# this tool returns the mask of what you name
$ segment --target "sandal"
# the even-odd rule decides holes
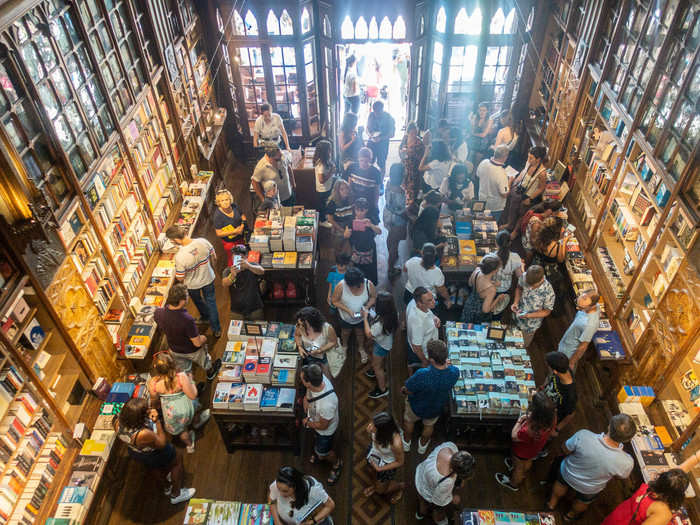
[[[367,498],[371,498],[370,497],[375,494],[375,490],[374,486],[368,486],[370,487],[366,487],[363,491],[363,495]]]
[[[343,462],[340,458],[337,463],[332,468],[329,476],[327,480],[329,485],[335,485],[339,479],[340,475],[343,466]]]
[[[562,515],[564,521],[568,523],[569,522],[578,521],[582,515],[584,513],[574,514],[573,515],[568,512]]]
[[[402,489],[398,491],[391,497],[390,502],[393,505],[397,505],[402,498],[403,494],[403,489]]]
[[[312,452],[311,456],[309,458],[309,463],[314,464],[320,463],[320,460],[318,456],[315,452]]]

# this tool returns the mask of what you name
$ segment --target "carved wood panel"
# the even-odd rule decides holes
[[[117,355],[109,332],[103,322],[96,307],[85,289],[77,272],[70,259],[66,259],[56,273],[53,281],[46,291],[47,295],[72,338],[80,353],[95,377],[103,376],[112,382],[125,373],[125,366],[117,360]]]

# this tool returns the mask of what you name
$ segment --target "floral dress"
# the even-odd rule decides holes
[[[545,309],[552,310],[554,306],[556,297],[551,284],[545,279],[543,283],[536,288],[530,287],[525,281],[525,273],[519,279],[518,285],[522,288],[522,294],[518,305],[520,312],[529,313]],[[530,318],[516,317],[516,323],[518,328],[524,332],[533,333],[542,325],[543,318]]]
[[[415,143],[410,147],[405,136],[401,144],[401,148],[406,147],[407,149],[402,162],[404,167],[404,176],[403,187],[406,193],[406,208],[408,208],[416,201],[418,194],[422,187],[422,174],[418,167],[425,151],[425,147],[421,139],[417,138]]]
[[[470,293],[465,301],[462,313],[461,321],[467,323],[479,324],[484,323],[489,323],[492,319],[492,312],[483,312],[483,304],[484,300],[479,293],[477,281],[480,274],[481,274],[481,270],[478,268],[474,270],[473,279],[469,278],[472,284]],[[490,282],[486,287],[495,286],[494,282]]]
[[[193,419],[198,406],[198,401],[190,399],[183,391],[180,382],[183,378],[179,377],[176,387],[180,389],[178,392],[164,393],[158,393],[161,405],[165,430],[172,435],[178,435],[187,430]]]

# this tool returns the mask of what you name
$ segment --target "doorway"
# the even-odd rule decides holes
[[[359,126],[365,126],[373,103],[380,99],[384,104],[384,110],[391,114],[395,121],[397,135],[404,129],[408,115],[408,94],[409,88],[411,43],[369,42],[358,44],[337,44],[339,71],[339,92],[337,114],[341,116],[340,121],[344,114],[343,83],[346,59],[353,54],[357,57],[357,68],[361,94],[361,101],[358,116]]]

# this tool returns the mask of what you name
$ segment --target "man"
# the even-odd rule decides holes
[[[435,297],[427,288],[418,286],[414,289],[413,294],[414,298],[408,304],[406,311],[407,341],[408,345],[407,354],[407,364],[411,373],[417,368],[429,366],[427,355],[427,343],[432,340],[438,339],[438,329],[440,325],[440,319],[433,314],[432,310],[435,306]]]
[[[261,114],[255,121],[253,132],[253,146],[255,147],[272,145],[279,146],[280,139],[283,139],[286,149],[290,150],[288,138],[282,119],[279,114],[272,113],[269,104],[265,103],[260,106]]]
[[[525,346],[529,347],[537,330],[541,326],[543,319],[551,314],[556,297],[552,287],[545,277],[544,270],[540,265],[532,265],[519,279],[511,309],[516,316],[516,325],[522,331]]]
[[[216,339],[222,335],[216,302],[214,279],[215,281],[214,265],[216,257],[213,247],[209,241],[203,238],[197,238],[193,239],[185,235],[185,229],[175,224],[166,230],[166,237],[180,247],[174,258],[175,264],[175,278],[185,284],[189,294],[196,306],[200,314],[200,322],[209,322]]]
[[[479,183],[479,201],[485,201],[485,208],[491,211],[491,215],[498,221],[504,209],[508,192],[508,178],[504,165],[509,153],[507,146],[502,145],[495,148],[493,156],[489,159],[485,159],[478,165],[476,173]]]
[[[410,451],[413,431],[416,422],[422,420],[423,428],[418,444],[418,454],[424,454],[429,446],[434,427],[450,397],[454,385],[459,378],[459,371],[455,366],[447,364],[448,353],[446,343],[436,339],[428,342],[427,347],[429,362],[429,367],[419,369],[416,373],[407,379],[401,391],[408,396],[405,406],[404,415],[404,429],[402,433],[402,439],[404,451]]]
[[[634,466],[634,459],[623,451],[623,444],[629,442],[636,433],[636,426],[632,418],[625,414],[617,414],[611,419],[607,433],[596,434],[586,429],[580,430],[567,441],[563,447],[566,458],[562,461],[557,479],[554,484],[548,505],[553,510],[569,489],[575,491],[575,498],[570,511],[564,515],[565,521],[576,521],[604,489],[608,481],[614,477],[625,479],[629,476]]]
[[[265,147],[265,154],[258,162],[254,170],[251,180],[254,191],[261,202],[265,200],[265,196],[262,184],[266,181],[272,181],[277,183],[279,198],[283,206],[294,206],[294,192],[296,188],[296,184],[292,168],[277,146]]]
[[[367,124],[367,130],[370,136],[368,146],[372,151],[382,175],[385,173],[386,161],[388,153],[390,139],[395,135],[395,122],[392,116],[388,113],[384,112],[384,105],[382,101],[377,101],[372,106],[373,110],[368,117]]]
[[[229,288],[231,319],[240,320],[264,320],[264,306],[257,277],[264,274],[264,268],[260,265],[249,262],[247,258],[248,248],[244,245],[234,246],[233,255],[233,264],[224,270],[222,277],[222,285]]]
[[[208,380],[212,382],[221,366],[221,360],[212,361],[207,351],[206,343],[207,339],[205,335],[199,333],[194,318],[187,312],[186,307],[188,296],[188,291],[185,285],[180,283],[176,283],[170,288],[165,307],[157,308],[154,314],[154,318],[159,328],[164,332],[169,347],[179,370],[184,372],[191,373],[193,363],[195,363],[206,371]]]
[[[302,420],[303,427],[314,429],[315,441],[312,462],[325,461],[332,465],[331,472],[327,480],[330,485],[334,485],[338,481],[343,464],[341,460],[333,449],[334,436],[339,424],[338,399],[331,383],[323,374],[321,367],[316,364],[302,366],[301,380],[307,391],[303,401],[304,409],[308,416]]]
[[[366,198],[370,206],[369,217],[374,219],[378,223],[379,215],[378,208],[379,192],[382,181],[382,176],[380,172],[372,163],[373,153],[368,147],[362,147],[358,154],[358,162],[350,164],[347,169],[347,180],[351,188],[351,193],[355,199],[362,197]]]
[[[550,374],[547,377],[544,383],[540,388],[555,405],[555,409],[557,418],[557,424],[551,436],[556,437],[573,419],[577,404],[577,392],[573,374],[571,370],[569,360],[566,355],[560,352],[550,352],[545,355],[545,360],[550,370]],[[542,452],[539,457],[546,457],[547,452]]]
[[[575,371],[576,365],[578,361],[584,354],[589,344],[599,327],[600,315],[600,310],[598,304],[600,297],[594,290],[588,290],[579,295],[576,301],[577,312],[573,321],[564,334],[559,343],[558,350],[566,355],[570,361],[571,368]]]

